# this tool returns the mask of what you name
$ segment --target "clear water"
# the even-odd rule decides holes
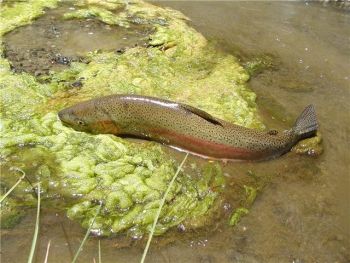
[[[215,42],[222,51],[238,55],[243,58],[269,53],[279,60],[276,70],[264,72],[250,80],[249,86],[258,94],[258,104],[266,123],[271,127],[280,128],[288,125],[271,118],[276,115],[296,117],[306,105],[312,103],[316,106],[323,138],[324,154],[317,158],[288,154],[278,159],[266,162],[231,163],[224,167],[228,183],[225,193],[227,201],[222,209],[223,219],[209,228],[196,232],[178,233],[174,231],[162,237],[153,239],[146,262],[340,262],[350,262],[350,180],[350,137],[350,69],[350,14],[316,4],[288,2],[180,2],[156,2],[156,4],[178,9],[192,19],[191,25]],[[40,236],[36,256],[37,262],[43,262],[48,241],[51,240],[49,262],[70,262],[85,233],[79,225],[66,219],[64,214],[57,214],[44,208],[41,218]],[[260,194],[247,216],[234,228],[230,228],[225,222],[231,206],[237,201],[232,199],[235,182],[247,176],[248,171],[273,177],[272,181]],[[29,253],[35,221],[35,209],[12,231],[2,231],[1,262],[25,262]],[[139,262],[145,244],[144,240],[134,241],[121,237],[101,239],[102,262]],[[79,258],[79,262],[92,262],[98,255],[98,238],[90,238]],[[181,159],[182,154],[166,149]],[[78,40],[84,32],[75,32]],[[193,157],[191,161],[201,161]]]

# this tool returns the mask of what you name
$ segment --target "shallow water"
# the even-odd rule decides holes
[[[137,25],[133,25],[127,29],[123,27],[115,26],[111,26],[92,18],[88,19],[84,19],[62,20],[62,14],[74,10],[73,6],[68,3],[66,4],[61,4],[59,8],[48,10],[45,15],[39,18],[33,23],[27,26],[20,27],[8,33],[5,38],[5,55],[12,63],[15,72],[20,72],[24,71],[38,76],[44,74],[48,74],[50,70],[58,70],[63,69],[69,65],[71,61],[84,61],[83,55],[89,52],[97,50],[114,51],[122,50],[123,48],[132,47],[136,45],[144,45],[150,31],[145,26]]]
[[[167,6],[180,10],[192,19],[191,25],[217,44],[218,48],[241,57],[242,61],[263,54],[272,54],[277,64],[274,70],[265,71],[251,79],[250,86],[258,95],[258,104],[266,123],[272,128],[288,127],[288,118],[295,118],[307,104],[312,103],[316,106],[323,138],[324,152],[320,157],[299,156],[291,153],[272,161],[255,163],[251,162],[227,164],[224,168],[228,180],[225,194],[227,202],[222,206],[223,220],[210,228],[191,232],[179,233],[175,230],[162,237],[153,239],[147,261],[154,262],[349,262],[350,211],[349,202],[350,151],[348,146],[350,121],[349,86],[350,79],[349,64],[350,14],[313,4],[278,2],[250,3],[238,2],[157,2],[163,6]],[[43,209],[36,262],[43,262],[48,241],[51,240],[49,262],[70,262],[85,232],[79,225],[66,219],[64,214],[56,214],[48,209]],[[273,179],[262,192],[247,215],[234,229],[227,226],[228,215],[239,200],[234,200],[233,190],[238,180],[243,180],[250,174],[265,175]],[[35,209],[14,230],[2,233],[2,262],[25,262],[29,251],[34,227]],[[120,237],[101,240],[102,262],[139,262],[145,242],[127,240]],[[98,238],[90,238],[79,258],[79,262],[91,262],[97,258]],[[168,149],[180,159],[183,155]],[[202,162],[193,156],[190,161]]]

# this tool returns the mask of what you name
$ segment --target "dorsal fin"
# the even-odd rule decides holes
[[[220,122],[213,117],[213,116],[206,112],[197,108],[184,104],[178,104],[185,110],[191,112],[191,113],[196,115],[200,117],[213,124],[223,126]]]

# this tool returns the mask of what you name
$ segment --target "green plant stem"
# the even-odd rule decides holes
[[[37,206],[37,211],[35,228],[34,235],[33,237],[32,244],[28,260],[28,263],[32,263],[35,251],[37,240],[39,229],[39,224],[40,210],[41,194],[40,183],[39,181],[37,188],[37,193],[38,191],[37,197],[38,195],[37,201],[38,199]]]
[[[152,240],[156,225],[158,221],[161,211],[162,207],[163,207],[167,196],[174,182],[183,166],[189,154],[190,153],[187,153],[177,170],[175,174],[169,184],[167,189],[162,198],[153,223],[150,234],[148,238],[147,243],[142,256],[140,263],[144,263],[151,241]]]
[[[101,263],[102,263],[101,256],[101,246],[100,241],[99,239],[98,246],[98,262]]]
[[[2,196],[0,200],[0,205],[5,199],[17,186],[25,177],[24,171],[23,174],[13,186]]]
[[[72,263],[75,263],[84,245],[84,244],[88,238],[89,235],[92,227],[98,214],[99,214],[102,206],[102,203],[101,203],[96,214],[93,219],[83,239],[74,257],[72,261]]]

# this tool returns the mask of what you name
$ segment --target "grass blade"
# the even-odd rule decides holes
[[[47,263],[48,259],[49,252],[50,248],[51,240],[49,240],[47,247],[45,258],[44,263]]]
[[[101,246],[100,241],[99,239],[98,246],[98,263],[102,263],[101,256]]]
[[[164,206],[165,200],[174,182],[183,166],[189,154],[190,153],[187,153],[177,170],[175,174],[169,184],[167,189],[162,198],[153,223],[150,234],[148,238],[147,243],[142,256],[140,263],[144,263],[144,261],[148,252],[148,251],[155,229],[157,223],[161,212],[162,207]]]
[[[83,239],[73,259],[72,263],[75,263],[84,245],[84,244],[88,238],[89,235],[92,227],[98,214],[99,214],[102,206],[102,203],[101,203],[96,214],[93,219]]]
[[[2,196],[0,200],[0,205],[5,199],[17,186],[25,177],[25,173],[24,172],[20,170],[23,174],[13,186]]]
[[[39,229],[39,224],[40,210],[41,194],[40,183],[39,181],[37,188],[38,196],[37,201],[37,211],[35,229],[34,234],[32,242],[32,244],[28,260],[28,263],[32,263],[35,251],[37,240]]]

